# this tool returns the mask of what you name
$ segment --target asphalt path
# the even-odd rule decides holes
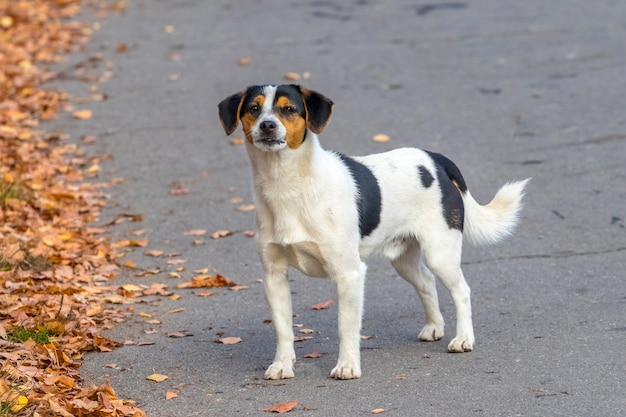
[[[162,283],[181,298],[144,297],[141,303],[115,307],[128,309],[128,319],[106,335],[114,340],[141,343],[87,356],[81,372],[86,381],[98,383],[110,378],[119,396],[134,399],[152,416],[207,416],[264,415],[263,409],[278,402],[299,401],[291,415],[359,416],[380,408],[392,416],[626,416],[626,281],[623,276],[626,263],[626,2],[611,0],[408,2],[376,1],[272,1],[132,0],[123,15],[107,17],[80,58],[98,53],[113,62],[112,77],[99,87],[109,96],[107,101],[85,104],[94,111],[92,119],[79,121],[62,118],[55,122],[75,140],[89,133],[99,138],[86,151],[114,157],[102,163],[99,181],[123,177],[124,183],[105,190],[109,195],[102,224],[122,213],[142,214],[143,221],[115,226],[111,239],[122,239],[141,229],[150,244],[124,257],[143,269],[161,268],[158,275],[139,277],[127,267],[116,282],[143,285]],[[445,288],[439,291],[448,332],[441,342],[423,343],[416,337],[423,324],[422,309],[413,290],[382,259],[369,262],[363,330],[362,379],[338,382],[327,377],[337,358],[336,302],[324,310],[311,310],[311,305],[336,298],[333,282],[291,273],[296,330],[313,329],[312,338],[296,344],[296,378],[284,381],[265,381],[262,374],[273,358],[275,338],[260,282],[262,274],[252,240],[242,232],[253,227],[254,212],[236,209],[252,203],[251,178],[245,150],[225,136],[217,117],[217,102],[251,84],[282,82],[289,71],[306,78],[297,81],[330,97],[336,104],[333,119],[321,136],[322,145],[354,156],[413,145],[445,154],[459,165],[475,198],[485,204],[504,181],[532,177],[519,231],[499,246],[465,249],[463,269],[472,289],[476,344],[473,353],[451,354],[445,350],[454,330],[454,310]],[[248,288],[237,291],[216,288],[213,296],[201,297],[202,290],[173,289],[206,267]],[[60,84],[77,95],[85,94],[85,84],[68,79]],[[171,259],[145,256],[147,249],[181,253]],[[219,229],[239,232],[215,241],[208,235]],[[214,342],[223,337],[240,337],[242,342],[230,345]],[[146,379],[152,372],[169,376],[161,384]],[[187,236],[186,230],[207,229],[206,236]],[[389,142],[374,142],[373,135],[388,134]],[[188,189],[187,195],[170,195],[175,188]],[[151,323],[139,313],[151,314],[161,324]],[[186,332],[190,337],[168,337],[171,332]],[[180,279],[168,275],[184,266]],[[166,400],[166,391],[176,392],[177,398]],[[185,264],[167,264],[172,259],[185,259]],[[320,358],[304,358],[317,351]]]

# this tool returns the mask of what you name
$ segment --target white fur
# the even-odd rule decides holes
[[[380,222],[369,236],[360,238],[357,187],[347,166],[336,153],[323,149],[314,133],[308,129],[306,139],[298,149],[267,149],[246,141],[247,151],[252,165],[257,211],[256,245],[265,273],[264,285],[277,335],[277,347],[274,360],[264,375],[269,379],[293,378],[296,358],[293,341],[291,297],[286,269],[291,266],[311,276],[331,277],[337,285],[338,295],[339,358],[331,376],[340,380],[361,377],[359,344],[366,265],[363,261],[375,252],[389,259],[399,275],[414,286],[424,306],[426,323],[418,338],[425,341],[440,340],[444,334],[444,321],[440,312],[434,276],[438,277],[450,292],[455,305],[457,318],[456,335],[448,345],[450,352],[472,351],[475,340],[471,314],[470,291],[460,267],[463,235],[460,231],[449,227],[443,215],[441,189],[437,180],[435,163],[427,153],[419,149],[408,148],[355,158],[373,172],[380,186],[382,201]],[[465,214],[465,236],[471,243],[493,243],[511,233],[517,221],[526,180],[504,185],[488,206],[480,206],[467,191],[464,196]],[[425,166],[434,177],[433,184],[426,189],[423,185],[417,171],[418,164]],[[259,134],[256,126],[266,117],[272,118],[271,106],[264,109],[251,131],[253,136]],[[273,87],[266,87],[266,103],[272,101]]]

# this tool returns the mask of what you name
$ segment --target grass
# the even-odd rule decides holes
[[[7,340],[14,342],[21,343],[25,342],[31,338],[36,344],[46,344],[50,343],[50,338],[51,336],[49,330],[45,328],[42,330],[29,330],[25,328],[16,327],[7,331]]]
[[[8,182],[0,180],[0,204],[4,205],[6,201],[10,199],[14,199],[23,200],[27,198],[27,190],[21,183],[17,182]]]

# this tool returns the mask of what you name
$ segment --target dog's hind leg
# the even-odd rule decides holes
[[[277,247],[267,245],[261,257],[265,270],[264,288],[267,300],[271,310],[273,323],[277,337],[276,351],[274,360],[265,373],[265,379],[285,379],[294,377],[294,365],[296,361],[294,342],[292,310],[290,286],[287,277],[287,260]]]
[[[446,236],[427,242],[422,242],[422,247],[428,267],[442,282],[449,291],[454,302],[456,313],[456,337],[448,344],[448,351],[453,352],[465,352],[473,350],[473,346],[475,341],[472,321],[470,288],[467,284],[461,268],[462,236],[460,232],[450,229]]]
[[[392,261],[392,264],[399,275],[408,282],[415,288],[424,308],[425,316],[425,325],[419,334],[419,339],[423,341],[433,341],[440,340],[444,335],[444,320],[440,311],[435,278],[421,260],[421,254],[419,243],[415,240],[407,241],[405,251],[397,258]]]

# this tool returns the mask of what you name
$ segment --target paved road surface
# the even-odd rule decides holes
[[[151,416],[210,416],[263,415],[262,409],[280,401],[300,401],[291,415],[324,416],[359,416],[381,407],[391,416],[626,416],[626,281],[623,276],[626,263],[626,3],[615,0],[408,2],[376,1],[272,1],[132,0],[125,14],[106,19],[90,44],[88,54],[100,52],[115,63],[113,78],[101,86],[110,99],[90,105],[95,115],[88,121],[59,121],[74,138],[95,133],[99,139],[88,152],[113,154],[114,160],[103,164],[102,178],[123,177],[126,183],[113,188],[103,222],[121,213],[142,213],[144,222],[120,224],[114,231],[119,238],[143,228],[151,250],[180,251],[186,270],[178,281],[165,273],[141,278],[127,272],[118,282],[173,285],[191,278],[192,271],[208,267],[249,288],[236,292],[218,289],[213,297],[198,297],[200,291],[176,290],[181,300],[147,298],[126,322],[107,335],[117,340],[152,341],[154,345],[125,347],[110,353],[87,356],[82,373],[88,381],[100,382],[109,376],[120,396],[136,399]],[[264,381],[261,376],[273,357],[274,337],[262,291],[260,267],[250,238],[241,233],[195,246],[185,230],[244,230],[252,228],[254,212],[237,211],[237,205],[252,203],[249,168],[244,148],[229,143],[216,118],[217,102],[252,83],[280,83],[287,72],[311,75],[300,82],[329,96],[336,104],[334,118],[320,138],[325,146],[356,156],[402,146],[417,146],[447,154],[460,166],[475,197],[485,204],[505,180],[532,177],[518,234],[499,246],[465,249],[464,272],[472,288],[477,349],[469,354],[449,354],[445,350],[454,326],[453,307],[445,290],[439,289],[449,333],[438,343],[420,343],[416,337],[422,325],[422,309],[412,291],[384,261],[372,260],[368,273],[363,334],[373,336],[362,344],[363,378],[353,381],[337,381],[327,378],[337,356],[336,303],[321,311],[310,310],[312,305],[335,297],[333,283],[292,274],[296,322],[315,331],[312,339],[297,344],[297,378],[286,381]],[[142,268],[176,269],[163,258],[150,258],[141,249],[126,257]],[[241,337],[240,344],[224,345],[213,342],[223,336]],[[169,195],[174,181],[190,191],[186,196]],[[144,378],[155,371],[170,377],[159,384]],[[67,81],[65,87],[84,95],[86,85]],[[379,144],[370,138],[377,133],[389,134],[391,141]],[[192,337],[170,338],[165,333],[186,330]],[[139,313],[150,313],[163,324],[149,324]],[[177,391],[178,399],[165,400],[166,390]],[[114,52],[121,42],[129,46],[128,52]],[[186,310],[174,315],[165,312],[182,307]],[[303,358],[315,350],[321,358]],[[241,58],[249,58],[249,65],[238,65]]]

